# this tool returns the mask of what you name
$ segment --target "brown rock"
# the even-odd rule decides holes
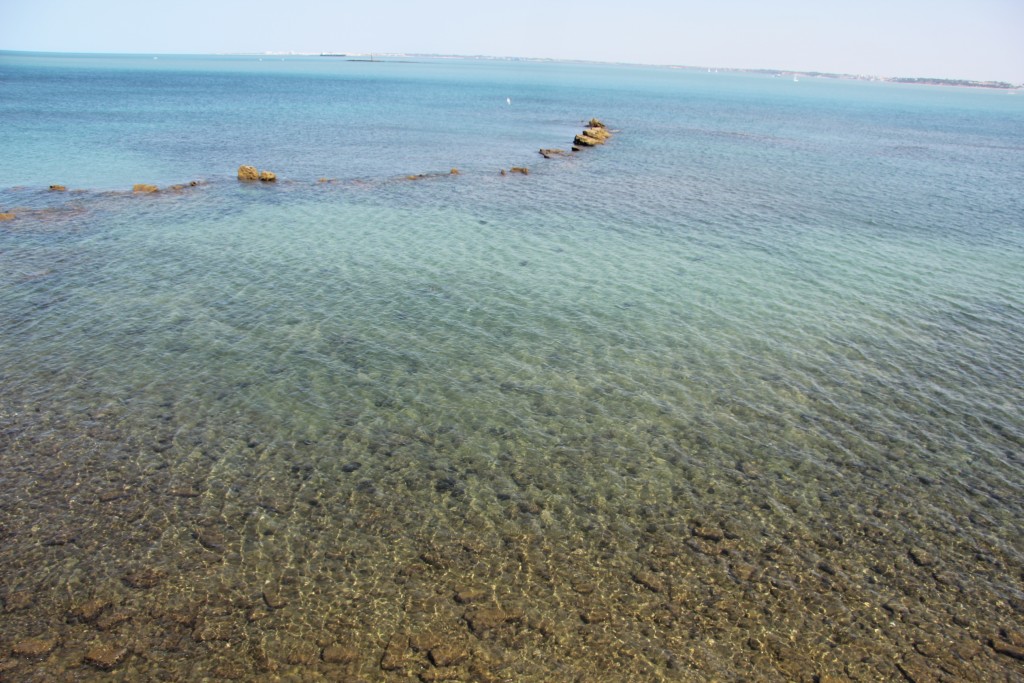
[[[449,642],[436,646],[430,650],[429,655],[431,662],[438,667],[443,667],[454,666],[465,660],[468,656],[468,651],[464,646],[458,643]]]
[[[205,548],[214,552],[224,553],[226,545],[226,540],[224,536],[218,532],[208,529],[197,532],[196,537],[199,543]]]
[[[506,623],[518,621],[522,619],[522,613],[517,611],[508,611],[503,609],[491,607],[468,611],[464,616],[471,629],[478,635],[501,626]]]
[[[125,647],[108,644],[99,644],[92,647],[85,655],[85,661],[93,666],[105,670],[111,670],[124,660],[129,650]]]
[[[333,644],[324,648],[322,652],[322,658],[324,662],[336,664],[348,664],[358,659],[358,653],[353,647],[339,644]]]
[[[135,184],[133,187],[133,193],[151,193],[158,192],[158,187],[154,185],[148,184]]]
[[[529,169],[524,167],[512,167],[510,170],[511,173],[518,173],[524,175],[529,175]]]
[[[720,542],[724,537],[723,531],[717,528],[703,525],[694,527],[692,530],[693,535],[704,540],[715,542]]]
[[[263,591],[263,598],[269,608],[274,609],[274,610],[283,608],[288,604],[288,600],[282,596],[278,591],[267,586]]]
[[[913,562],[919,566],[924,567],[929,567],[935,565],[937,562],[936,558],[932,555],[928,551],[918,547],[915,547],[910,549],[908,553]]]
[[[488,594],[486,590],[476,587],[462,587],[456,590],[455,597],[456,601],[463,604],[480,601],[486,598]]]
[[[237,176],[239,181],[255,181],[259,179],[259,173],[255,167],[247,165],[243,165],[238,168]]]
[[[995,652],[1019,660],[1024,661],[1024,648],[1000,640],[992,639],[989,644]]]
[[[441,636],[432,631],[424,631],[412,635],[409,639],[409,644],[412,649],[421,652],[425,652],[430,650],[438,645],[442,642]]]
[[[197,642],[226,641],[231,641],[236,635],[237,630],[234,623],[228,618],[220,618],[216,619],[210,619],[198,620],[192,633],[192,638]]]
[[[259,173],[259,180],[263,182],[276,182],[277,179],[276,174],[268,170],[264,170]]]
[[[4,212],[6,213],[0,213],[0,222],[14,220],[16,216],[14,213]]]
[[[55,191],[62,192],[67,190],[66,186],[57,184],[54,184],[49,186],[49,190],[51,191]]]
[[[425,683],[433,683],[443,681],[455,681],[466,680],[465,675],[459,668],[431,668],[421,672],[418,678]],[[480,680],[478,676],[472,680]]]
[[[583,622],[587,624],[595,624],[607,622],[611,619],[611,613],[607,610],[599,608],[593,608],[589,609],[585,609],[580,613],[580,617]]]
[[[459,169],[455,168],[452,168],[450,171],[450,175],[459,175],[460,173]]]
[[[132,571],[123,577],[124,583],[132,588],[145,589],[153,588],[163,580],[164,576],[163,572],[153,568],[145,567]]]
[[[131,615],[125,612],[113,612],[100,617],[96,622],[96,627],[100,630],[107,631],[115,628],[121,624],[131,620]]]
[[[580,146],[592,147],[597,145],[604,144],[610,136],[610,134],[605,127],[594,127],[584,129],[581,133],[576,135],[574,139],[574,144]]]
[[[566,155],[565,150],[559,149],[552,149],[542,148],[538,151],[543,157],[549,159],[555,156],[562,156]]]
[[[407,636],[403,635],[395,635],[389,641],[381,658],[380,665],[381,669],[387,671],[393,671],[401,668],[407,664],[407,654],[409,647],[409,640]]]
[[[17,611],[21,609],[27,609],[32,606],[33,598],[32,591],[11,591],[4,599],[4,609],[10,612]]]
[[[69,615],[71,619],[87,623],[95,621],[106,608],[110,605],[110,601],[99,598],[94,598],[76,607],[70,611]]]
[[[11,651],[15,656],[33,659],[40,659],[45,657],[51,653],[57,647],[58,638],[54,635],[22,639],[14,644]]]
[[[665,587],[663,581],[656,575],[650,571],[642,570],[631,574],[634,581],[655,593],[659,593],[663,591]]]

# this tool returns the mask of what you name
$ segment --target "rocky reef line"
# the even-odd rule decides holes
[[[596,118],[591,118],[580,133],[576,134],[569,151],[558,148],[540,148],[539,154],[546,159],[572,156],[583,149],[603,145],[612,137],[612,133],[603,122]],[[136,182],[130,191],[102,192],[106,195],[154,195],[162,193],[179,193],[210,184],[210,180],[192,180],[184,183],[175,184],[162,188],[154,184]],[[239,182],[245,184],[274,184],[279,181],[275,172],[248,164],[242,164],[237,168],[236,177]],[[459,168],[452,168],[448,171],[416,173],[385,179],[392,181],[415,181],[463,175]],[[44,213],[37,209],[0,207],[0,222],[14,221],[19,216],[31,216]],[[68,193],[78,196],[92,191],[79,189],[69,190],[67,185],[54,183],[47,189],[54,193]],[[498,169],[501,176],[530,174],[529,166],[512,166],[507,169]],[[319,177],[315,184],[329,184],[343,182],[337,178]],[[291,179],[286,181],[290,184],[303,182]]]

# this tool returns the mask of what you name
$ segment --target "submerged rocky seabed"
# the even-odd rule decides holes
[[[739,401],[718,398],[702,416],[639,416],[630,422],[564,413],[557,394],[541,387],[507,384],[490,389],[509,398],[507,408],[542,416],[532,427],[514,419],[489,425],[384,399],[352,411],[340,405],[335,426],[312,439],[280,440],[239,414],[220,423],[197,417],[171,386],[151,390],[136,403],[50,405],[36,396],[4,395],[0,413],[4,459],[0,568],[4,613],[0,628],[0,676],[11,681],[109,680],[628,680],[1020,680],[1024,667],[1019,526],[1006,508],[1015,493],[982,465],[957,488],[927,462],[935,443],[915,447],[839,413],[825,397],[809,397],[802,420],[832,420],[848,431],[846,443],[809,443],[786,419],[766,419]],[[997,430],[989,438],[1005,452],[1006,467],[1019,467],[1020,436]],[[762,438],[739,448],[750,424]],[[76,378],[54,374],[54,383],[73,383]]]

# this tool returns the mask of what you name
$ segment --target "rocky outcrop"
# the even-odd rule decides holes
[[[241,165],[238,169],[237,176],[238,180],[248,182],[254,181],[269,182],[276,182],[277,177],[274,172],[267,170],[259,171],[256,167],[249,165]]]
[[[0,222],[9,221],[14,220],[16,216],[14,213],[2,212],[0,215]]]
[[[158,192],[158,187],[154,185],[148,184],[135,184],[133,187],[133,193],[151,193]]]
[[[596,119],[591,119],[589,125],[580,133],[575,136],[574,145],[581,147],[591,147],[603,144],[611,137],[611,134],[603,123]]]
[[[518,173],[524,175],[529,175],[529,169],[525,167],[512,167],[510,170],[511,173]]]
[[[52,191],[57,191],[62,192],[67,190],[66,186],[58,184],[53,184],[49,186],[49,190]]]
[[[177,184],[170,186],[170,190],[178,192],[188,189],[196,187],[202,184],[201,181],[197,181],[193,180],[186,184]]]
[[[538,151],[543,157],[549,159],[556,156],[563,156],[567,154],[566,150],[560,149],[556,149],[542,148]]]
[[[259,173],[254,166],[242,165],[238,169],[237,176],[239,181],[255,181],[259,180]]]

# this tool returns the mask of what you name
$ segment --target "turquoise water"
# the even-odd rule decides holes
[[[1019,680],[1023,642],[1024,267],[1024,97],[991,91],[605,65],[451,60],[370,63],[318,57],[114,57],[0,54],[0,210],[15,217],[0,224],[0,417],[4,462],[0,500],[0,675],[21,680],[623,680]],[[616,131],[607,145],[545,160],[537,148],[565,148],[593,115]],[[234,171],[245,162],[277,172],[275,185],[238,183]],[[132,194],[135,182],[160,185],[158,194]]]

